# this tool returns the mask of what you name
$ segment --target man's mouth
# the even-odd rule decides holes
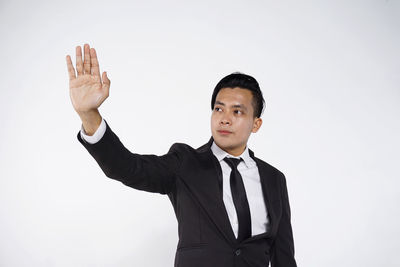
[[[222,135],[228,135],[232,133],[232,132],[225,130],[218,130],[218,134],[219,133]]]

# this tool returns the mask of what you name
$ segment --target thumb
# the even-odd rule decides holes
[[[102,87],[104,88],[102,89],[106,89],[109,90],[111,81],[109,79],[107,76],[107,73],[104,71],[102,75],[103,83]]]

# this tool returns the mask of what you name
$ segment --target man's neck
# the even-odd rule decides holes
[[[233,149],[232,150],[223,148],[216,143],[215,143],[220,149],[226,152],[231,155],[236,157],[241,155],[244,151],[246,148],[247,144],[243,146]]]

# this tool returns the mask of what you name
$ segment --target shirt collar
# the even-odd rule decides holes
[[[240,156],[234,156],[221,149],[213,140],[212,146],[211,144],[211,149],[213,153],[217,158],[220,163],[225,157],[242,158],[247,168],[249,168],[251,165],[251,161],[247,146],[247,144],[245,149]]]

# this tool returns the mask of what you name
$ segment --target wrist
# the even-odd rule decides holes
[[[92,136],[96,131],[100,125],[102,120],[102,118],[98,110],[96,109],[97,110],[93,110],[85,112],[79,112],[78,115],[80,116],[84,130],[86,134],[87,135]]]

